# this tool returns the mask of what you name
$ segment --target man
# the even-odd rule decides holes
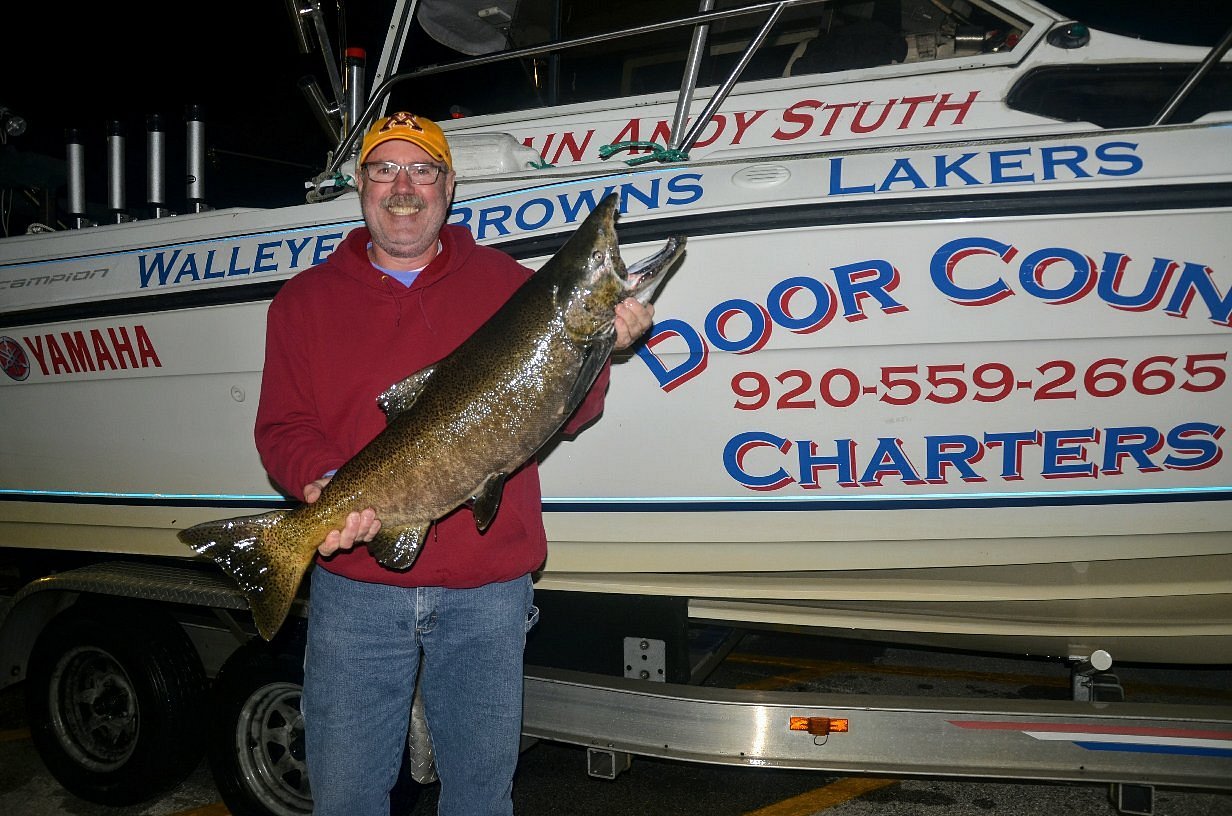
[[[536,619],[530,573],[541,566],[547,553],[537,467],[533,460],[507,479],[499,512],[482,535],[465,506],[435,522],[412,569],[398,572],[379,565],[364,546],[381,528],[374,510],[353,513],[322,542],[312,579],[303,700],[308,765],[317,816],[385,816],[400,762],[421,651],[425,710],[441,785],[438,813],[444,816],[508,816],[520,741],[524,636]],[[328,260],[289,279],[269,308],[265,366],[255,436],[265,467],[279,486],[314,502],[332,473],[382,430],[386,421],[375,400],[389,385],[446,356],[497,311],[532,272],[501,252],[476,245],[466,228],[445,224],[455,186],[450,148],[437,124],[405,112],[375,122],[362,141],[356,176],[365,226],[351,231]],[[631,299],[617,307],[616,348],[626,348],[649,327],[654,310]],[[571,434],[599,414],[609,377],[606,369],[564,429]]]

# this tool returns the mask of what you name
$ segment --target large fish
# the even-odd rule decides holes
[[[615,346],[615,306],[630,295],[645,304],[684,250],[685,238],[671,237],[663,250],[627,269],[620,257],[616,231],[617,195],[606,196],[564,245],[482,327],[450,355],[389,388],[377,401],[387,417],[387,427],[338,471],[315,502],[292,509],[204,523],[181,531],[178,538],[199,554],[210,557],[237,582],[246,595],[259,633],[268,641],[281,626],[317,548],[329,531],[341,528],[348,513],[372,506],[383,523],[380,533],[366,546],[380,563],[395,570],[412,567],[432,522],[469,501],[478,527],[484,530],[497,513],[506,477],[532,457],[559,430],[589,390]]]

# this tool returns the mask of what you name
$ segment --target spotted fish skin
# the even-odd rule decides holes
[[[381,532],[366,546],[380,563],[395,570],[411,568],[434,521],[470,501],[479,530],[485,529],[498,511],[504,480],[555,435],[587,393],[614,349],[616,305],[631,296],[645,304],[684,252],[685,238],[674,236],[660,252],[628,269],[621,259],[615,226],[619,196],[608,195],[579,226],[562,248],[515,292],[502,308],[449,356],[392,386],[377,399],[388,420],[386,428],[337,472],[316,501],[293,509],[203,523],[180,531],[178,538],[197,553],[211,559],[235,580],[247,597],[258,631],[268,641],[280,628],[321,541],[329,531],[341,528],[348,513],[372,506],[382,522]]]

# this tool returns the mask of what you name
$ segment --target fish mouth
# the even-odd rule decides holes
[[[651,256],[627,266],[625,277],[628,294],[643,304],[647,303],[665,278],[662,273],[673,266],[684,250],[687,239],[683,236],[670,236],[663,249]]]

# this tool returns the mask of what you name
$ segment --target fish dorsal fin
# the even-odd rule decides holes
[[[405,570],[410,568],[418,556],[431,522],[427,521],[418,524],[413,524],[400,527],[382,528],[368,544],[369,551],[380,564],[392,569]]]
[[[507,474],[503,472],[497,472],[489,475],[471,497],[472,509],[476,522],[477,528],[481,531],[485,530],[494,518],[499,507]]]
[[[377,401],[378,406],[386,416],[387,423],[406,410],[411,407],[434,372],[437,366],[433,365],[424,368],[403,380],[392,385],[378,396]]]

